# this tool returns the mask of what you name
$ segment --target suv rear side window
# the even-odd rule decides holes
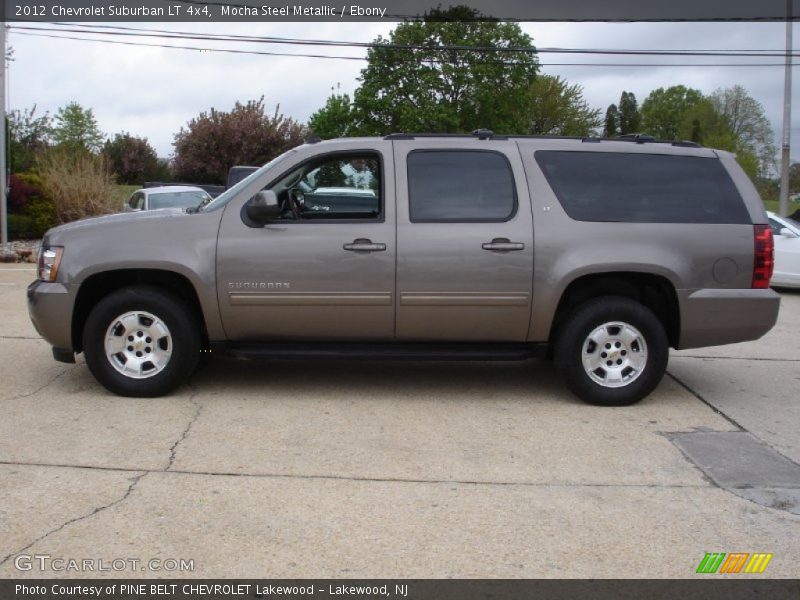
[[[503,153],[488,151],[461,151],[420,150],[409,153],[407,158],[410,220],[414,222],[499,222],[509,220],[516,211],[516,195],[511,167]]]
[[[573,219],[583,221],[608,222],[736,224],[750,224],[751,220],[738,191],[719,159],[701,157],[630,153],[537,151],[535,157],[547,180],[565,211]]]

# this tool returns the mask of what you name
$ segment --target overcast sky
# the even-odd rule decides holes
[[[71,100],[93,109],[102,131],[108,136],[123,130],[148,138],[163,158],[171,155],[173,135],[191,118],[212,107],[228,111],[236,102],[263,97],[271,111],[279,103],[281,112],[303,122],[324,103],[333,86],[340,85],[342,91],[353,92],[363,61],[256,56],[128,46],[22,36],[12,30],[8,38],[15,51],[9,74],[9,107],[16,110],[36,104],[39,110],[53,112]],[[542,72],[559,75],[582,86],[589,104],[604,111],[611,102],[617,103],[622,90],[634,92],[640,104],[654,88],[682,84],[710,93],[718,88],[741,84],[763,105],[775,131],[776,146],[780,146],[784,77],[784,67],[639,67],[545,66],[557,62],[723,62],[726,58],[668,58],[541,54]],[[781,51],[785,44],[785,23],[527,23],[521,25],[539,47],[623,48],[628,49],[771,49]],[[205,32],[324,39],[370,41],[380,34],[388,34],[395,24],[371,23],[223,23],[208,25],[186,23],[132,24],[127,26]],[[795,161],[800,157],[800,68],[794,67],[792,154]],[[252,49],[365,56],[363,49],[253,45]],[[731,62],[778,62],[782,59],[736,59]],[[188,42],[184,45],[216,46],[212,42]],[[795,52],[800,32],[795,24]]]

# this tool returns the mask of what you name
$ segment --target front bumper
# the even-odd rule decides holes
[[[30,284],[27,289],[28,310],[32,323],[39,334],[56,349],[62,351],[62,355],[73,350],[72,335],[72,317],[76,291],[72,287],[59,283],[44,282],[37,280]]]
[[[681,323],[678,349],[684,349],[727,344],[755,340],[767,333],[776,323],[780,302],[780,295],[770,289],[701,289],[697,290],[678,290]]]

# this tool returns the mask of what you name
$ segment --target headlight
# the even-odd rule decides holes
[[[38,259],[38,276],[41,281],[50,282],[55,282],[63,253],[63,247],[53,246],[40,248]]]

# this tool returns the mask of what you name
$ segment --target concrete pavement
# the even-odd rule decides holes
[[[404,577],[691,577],[705,552],[763,551],[775,553],[764,577],[796,577],[800,546],[800,516],[743,499],[715,485],[669,438],[674,432],[746,430],[798,463],[797,364],[800,360],[800,294],[785,294],[778,328],[756,343],[673,354],[669,373],[655,393],[637,406],[610,410],[584,405],[567,393],[546,362],[476,364],[284,361],[256,364],[216,358],[185,387],[166,399],[133,399],[111,396],[92,379],[81,359],[76,366],[55,363],[27,319],[23,290],[35,273],[26,266],[0,270],[0,439],[0,577],[92,576],[86,572],[18,571],[14,559],[21,554],[81,558],[193,559],[194,572],[117,571],[109,576]]]

